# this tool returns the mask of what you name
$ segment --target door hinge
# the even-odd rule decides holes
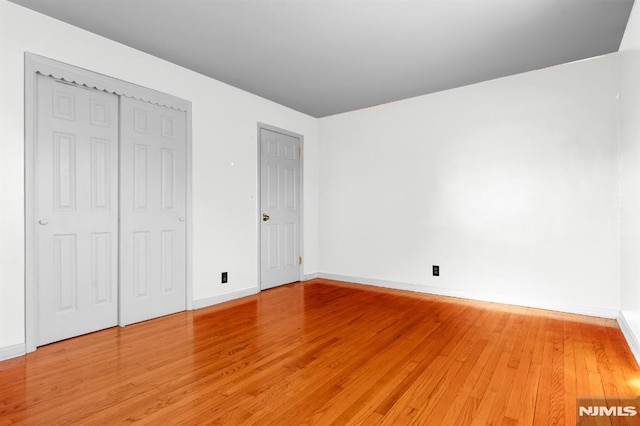
[[[299,149],[299,157],[302,157],[303,153],[301,146]]]
[[[303,258],[304,257],[300,256],[299,255],[298,262],[300,265],[303,264]]]

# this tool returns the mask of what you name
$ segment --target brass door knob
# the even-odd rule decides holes
[[[263,213],[262,218],[263,221],[268,221],[270,218],[271,217],[267,214]]]

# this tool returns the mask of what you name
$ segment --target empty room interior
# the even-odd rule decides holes
[[[631,0],[399,0],[294,1],[0,0],[0,424],[338,424],[591,424],[582,416],[640,417],[640,7]]]

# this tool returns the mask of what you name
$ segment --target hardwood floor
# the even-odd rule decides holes
[[[150,424],[393,424],[453,425],[480,424],[575,424],[577,395],[631,396],[640,394],[640,371],[614,321],[546,311],[316,280],[272,289],[250,297],[209,308],[177,314],[122,328],[113,328],[39,348],[35,353],[0,363],[0,424],[118,424],[138,421]]]

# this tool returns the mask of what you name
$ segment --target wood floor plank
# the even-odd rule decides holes
[[[373,424],[463,425],[474,424],[574,424],[577,396],[603,396],[612,401],[640,393],[640,372],[615,321],[317,279],[272,289],[253,296],[196,311],[181,313],[122,328],[114,328],[41,347],[34,353],[0,363],[0,426],[19,424],[45,425],[142,423],[147,424],[276,424],[280,425]]]
[[[517,337],[520,344],[514,352],[507,367],[517,368],[513,381],[513,387],[509,393],[505,414],[505,419],[520,420],[526,412],[533,409],[533,404],[528,407],[526,392],[528,387],[533,380],[537,387],[537,378],[531,374],[531,370],[536,339],[535,338],[540,320],[540,316],[526,316],[522,315],[523,321],[521,325],[521,334]]]
[[[489,324],[497,317],[498,312],[490,310],[485,312],[481,320],[477,322],[478,326],[475,331],[477,333],[479,341],[483,346],[481,353],[475,358],[471,360],[471,368],[464,378],[462,385],[457,389],[457,393],[450,403],[440,409],[448,409],[442,418],[444,424],[467,424],[467,420],[473,417],[474,411],[478,406],[474,403],[479,400],[471,396],[478,382],[483,375],[483,373],[487,371],[485,367],[494,353],[494,351],[498,344],[491,336],[492,331],[483,324]]]
[[[576,368],[575,357],[576,352],[573,343],[573,336],[577,334],[577,328],[575,323],[569,322],[565,322],[563,332],[563,342],[564,374],[563,378],[564,404],[564,424],[576,424],[575,413],[575,402],[571,400],[571,396],[577,394]]]
[[[425,327],[428,323],[420,321],[413,324],[412,328],[403,334],[403,339],[396,344],[387,347],[379,353],[377,357],[368,359],[358,370],[358,374],[351,374],[339,382],[341,391],[324,404],[321,412],[312,419],[315,424],[327,424],[335,422],[342,425],[348,419],[350,411],[366,402],[371,400],[375,389],[379,387],[385,387],[391,382],[398,382],[405,379],[410,372],[414,370],[417,363],[411,360],[411,355],[419,348],[427,344],[432,330]],[[394,380],[400,371],[400,377]]]

